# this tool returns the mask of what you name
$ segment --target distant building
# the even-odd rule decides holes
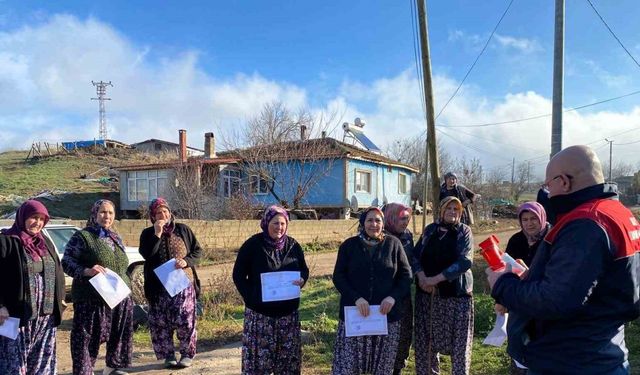
[[[178,155],[180,147],[179,143],[175,143],[157,139],[149,139],[144,141],[132,144],[130,145],[135,149],[145,153],[154,154],[158,154],[165,153],[163,154],[174,153]],[[187,146],[186,149],[188,157],[196,156],[200,156],[204,155],[204,150],[199,149]]]

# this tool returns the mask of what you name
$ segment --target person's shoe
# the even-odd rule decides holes
[[[172,368],[176,366],[177,366],[178,363],[176,359],[175,355],[171,355],[165,359],[164,362],[164,367],[167,368]]]
[[[103,371],[103,375],[128,375],[128,372],[114,368],[113,368],[106,366],[105,367]]]
[[[178,362],[178,367],[183,368],[187,368],[192,366],[193,365],[193,361],[192,358],[186,357],[181,357],[179,364]]]

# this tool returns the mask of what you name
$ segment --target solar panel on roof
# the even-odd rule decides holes
[[[357,140],[369,150],[375,152],[381,152],[381,151],[364,133],[360,130],[353,127],[349,127],[348,131],[349,130]]]

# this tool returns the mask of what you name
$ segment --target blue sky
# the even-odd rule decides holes
[[[123,1],[97,2],[75,1],[48,2],[0,0],[0,128],[0,150],[27,147],[34,140],[67,140],[79,137],[91,139],[97,135],[97,104],[88,99],[96,94],[90,80],[111,80],[115,87],[109,88],[108,121],[112,138],[131,143],[149,138],[175,139],[179,128],[187,128],[191,146],[201,147],[203,132],[213,130],[219,135],[237,130],[267,102],[281,100],[293,109],[303,106],[318,112],[339,112],[336,124],[360,116],[367,120],[366,132],[381,148],[395,140],[419,134],[425,128],[415,64],[411,1],[257,1],[181,2]],[[513,3],[489,45],[462,88],[437,121],[439,125],[466,125],[510,120],[550,113],[553,45],[553,1],[517,1]],[[610,35],[586,1],[566,1],[565,107],[578,106],[640,90],[640,69]],[[454,91],[508,5],[509,1],[451,1],[429,1],[428,15],[437,113]],[[532,159],[543,167],[545,154],[549,153],[550,117],[534,121],[499,126],[441,129],[454,137],[440,137],[446,148],[463,158],[480,157],[487,168],[518,160]],[[619,159],[635,165],[640,158],[634,151],[639,144],[621,145],[640,139],[640,94],[565,115],[564,145],[593,142],[593,147],[605,147],[604,137],[613,137]],[[635,58],[640,59],[640,7],[632,0],[592,2]],[[332,134],[341,140],[340,130]]]

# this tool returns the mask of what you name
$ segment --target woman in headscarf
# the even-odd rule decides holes
[[[100,345],[106,341],[106,366],[102,375],[117,375],[128,374],[121,369],[131,366],[132,350],[133,321],[132,317],[133,305],[132,299],[129,295],[111,310],[106,303],[90,283],[90,279],[99,273],[106,273],[106,269],[113,271],[129,286],[130,281],[126,271],[129,263],[121,237],[113,229],[115,217],[115,204],[109,200],[102,199],[95,202],[85,228],[75,233],[67,244],[62,262],[65,273],[73,278],[72,287],[72,296],[74,304],[74,314],[70,340],[74,375],[92,375]]]
[[[262,231],[252,236],[243,244],[238,253],[233,270],[233,280],[245,303],[242,355],[242,373],[247,375],[260,374],[300,374],[302,357],[299,315],[299,298],[277,301],[263,302],[261,274],[274,272],[291,271],[300,272],[300,279],[294,280],[293,284],[303,287],[308,280],[309,272],[302,248],[295,239],[287,235],[289,216],[284,208],[273,205],[266,209],[260,223]]]
[[[196,307],[198,280],[195,268],[200,259],[202,251],[194,233],[186,224],[176,223],[168,202],[162,198],[156,198],[149,204],[149,217],[153,226],[144,229],[140,236],[139,247],[140,254],[144,257],[145,295],[150,305],[148,320],[154,351],[157,359],[164,360],[164,365],[168,368],[177,366],[183,368],[190,367],[195,356],[197,336],[196,327]],[[171,298],[153,270],[161,265],[175,258],[175,268],[184,270],[192,284]],[[173,336],[174,330],[179,341],[180,361],[176,360]]]
[[[408,228],[409,223],[412,215],[412,211],[409,207],[399,203],[389,203],[383,207],[384,217],[384,228],[387,233],[399,239],[402,244],[407,259],[411,259],[411,255],[414,247],[413,234]],[[400,301],[398,301],[401,316],[400,323],[400,336],[393,374],[400,374],[402,370],[406,365],[412,340],[413,332],[413,308],[411,294],[409,293]]]
[[[452,172],[447,172],[444,177],[445,181],[441,186],[439,197],[440,202],[446,198],[446,197],[451,196],[460,200],[462,204],[463,208],[462,216],[460,221],[465,224],[470,225],[474,225],[474,218],[472,206],[481,195],[475,193],[463,185],[458,183],[457,175]]]
[[[412,262],[412,266],[417,278],[415,318],[415,352],[416,375],[439,374],[439,354],[451,355],[452,375],[469,374],[473,334],[474,311],[472,294],[473,284],[471,269],[473,256],[472,249],[473,240],[470,227],[460,222],[464,205],[456,197],[446,197],[441,201],[439,219],[426,227],[414,250]]]
[[[378,207],[368,207],[360,216],[360,225],[359,234],[344,241],[339,248],[333,275],[333,282],[340,295],[339,321],[337,330],[332,371],[333,375],[357,374],[387,375],[393,373],[400,334],[400,301],[404,300],[409,291],[412,276],[410,266],[401,242],[394,236],[384,235],[384,215]],[[351,337],[345,335],[344,306],[356,306],[360,314],[365,317],[369,315],[371,305],[380,305],[380,313],[387,315],[388,334]]]
[[[20,318],[18,336],[15,340],[0,335],[0,374],[38,374],[47,375],[56,373],[56,327],[60,324],[62,313],[64,309],[65,285],[64,277],[59,258],[52,244],[47,242],[41,232],[49,220],[49,215],[45,206],[37,200],[27,200],[18,208],[13,226],[0,234],[0,285],[0,326],[10,317]]]
[[[505,252],[515,259],[520,259],[529,268],[538,248],[544,237],[551,227],[547,220],[546,212],[541,203],[530,201],[520,205],[518,209],[518,217],[521,230],[513,235],[508,242]],[[513,375],[525,375],[527,370],[518,367],[512,359],[511,362],[510,373]],[[508,312],[501,304],[496,304],[495,307],[496,312],[503,314]]]

